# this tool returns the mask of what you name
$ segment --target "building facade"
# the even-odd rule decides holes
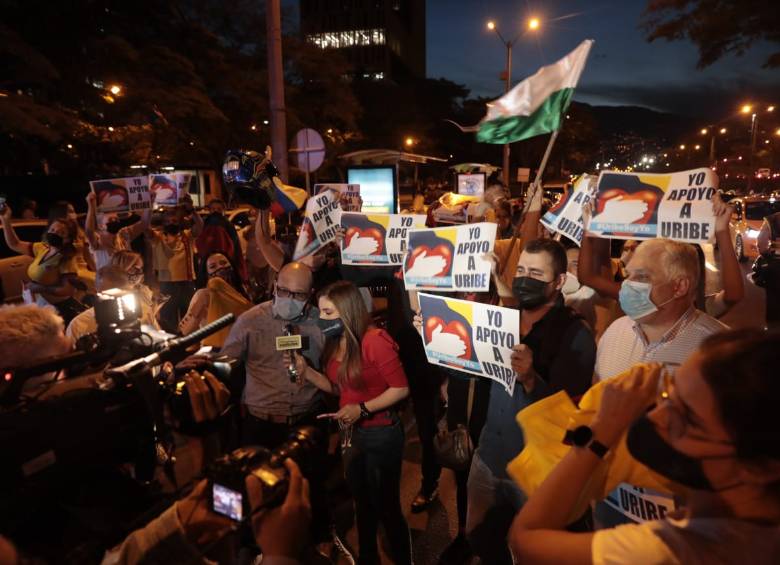
[[[387,80],[400,83],[411,77],[422,78],[426,76],[426,20],[425,0],[300,0],[301,31],[305,40],[321,48],[338,50],[352,64],[352,74],[354,78],[374,80]]]

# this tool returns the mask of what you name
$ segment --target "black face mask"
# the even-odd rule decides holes
[[[512,291],[521,309],[525,309],[532,310],[543,305],[548,301],[548,297],[545,293],[548,283],[530,277],[522,276],[517,277],[513,280]]]
[[[112,221],[106,224],[106,231],[110,234],[114,235],[118,233],[122,227],[122,223],[119,221]]]
[[[55,233],[47,232],[45,235],[45,240],[48,245],[55,248],[61,249],[64,245],[64,241],[63,237]]]
[[[177,224],[166,224],[163,230],[166,235],[177,235],[181,232],[181,227]]]
[[[224,280],[229,283],[231,283],[233,279],[233,271],[232,267],[224,267],[217,270],[208,275],[208,279],[219,278]]]
[[[330,320],[319,318],[317,321],[318,326],[326,339],[331,338],[340,337],[343,333],[345,328],[342,319],[338,318]]]
[[[675,482],[693,489],[711,491],[715,490],[703,471],[701,459],[691,457],[675,449],[661,437],[652,421],[645,414],[635,422],[629,429],[627,437],[627,448],[633,457],[651,469]]]

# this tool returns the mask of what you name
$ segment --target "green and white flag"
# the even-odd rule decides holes
[[[541,68],[535,74],[519,83],[502,97],[488,104],[487,114],[478,126],[477,137],[478,142],[501,144],[509,143],[552,132],[559,129],[562,117],[569,105],[575,89],[586,63],[593,40],[584,40],[577,48],[555,63]]]

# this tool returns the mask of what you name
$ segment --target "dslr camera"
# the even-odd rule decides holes
[[[286,497],[289,484],[288,472],[283,462],[288,458],[293,459],[300,467],[304,475],[308,476],[315,467],[323,452],[321,432],[312,426],[301,426],[292,432],[287,442],[272,451],[258,446],[242,447],[215,460],[207,470],[211,507],[212,511],[238,522],[251,518],[252,510],[246,488],[246,477],[253,474],[260,482],[262,493],[262,507],[271,507],[280,505]]]

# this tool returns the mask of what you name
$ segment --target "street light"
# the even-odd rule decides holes
[[[681,144],[679,147],[680,150],[685,150],[686,146],[685,144]]]
[[[410,136],[405,138],[405,142],[404,142],[407,147],[411,147],[414,144],[415,140]]]
[[[741,112],[744,114],[748,114],[752,112],[752,106],[749,104],[744,104],[741,108]]]
[[[510,41],[506,40],[501,33],[495,21],[487,21],[487,29],[495,32],[500,41],[504,44],[506,51],[505,86],[505,92],[509,92],[511,88],[512,52],[512,48],[519,38],[519,35]],[[505,186],[509,188],[510,170],[510,146],[507,142],[503,148],[503,181]],[[540,26],[540,22],[538,18],[532,18],[528,21],[527,26],[529,31],[536,31]]]
[[[109,91],[112,95],[117,96],[121,95],[122,91],[122,89],[121,85],[115,84],[114,84],[109,87]]]
[[[719,130],[719,133],[723,134],[727,133],[727,128],[724,127]]]
[[[702,135],[706,135],[708,133],[708,129],[706,128],[702,128],[700,132]]]

